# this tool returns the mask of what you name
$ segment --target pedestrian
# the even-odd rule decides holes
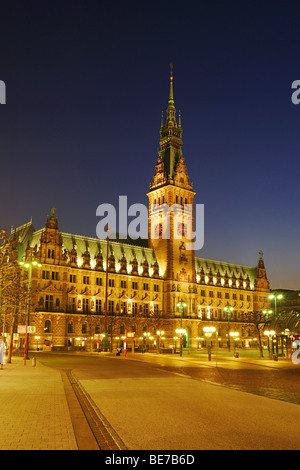
[[[0,364],[2,370],[3,368],[4,363],[5,365],[5,355],[6,349],[4,341],[1,338],[0,343]]]

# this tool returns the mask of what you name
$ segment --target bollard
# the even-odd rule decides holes
[[[34,356],[32,359],[32,367],[36,367],[36,359]]]

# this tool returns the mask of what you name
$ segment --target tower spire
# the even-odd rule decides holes
[[[173,88],[173,65],[171,62],[170,67],[170,84],[169,101],[169,105],[174,105],[174,101]]]
[[[171,62],[170,67],[170,85],[169,98],[167,112],[167,116],[166,127],[177,127],[176,119],[175,114],[176,114],[176,110],[174,104],[173,80],[173,65]]]

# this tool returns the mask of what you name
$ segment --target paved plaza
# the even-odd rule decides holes
[[[59,370],[43,365],[38,358],[34,367],[32,360],[28,360],[25,366],[23,357],[13,357],[11,364],[6,364],[0,371],[0,413],[2,421],[0,436],[0,450],[94,450],[99,449],[95,443],[92,433],[84,417],[83,412],[76,399],[69,383],[64,377],[64,373]],[[266,424],[260,424],[260,417],[255,417],[257,409],[262,413],[267,409],[270,422],[270,431],[276,431],[278,425],[277,438],[274,442],[274,436],[270,434],[270,448],[297,448],[297,428],[300,416],[300,410],[298,405],[270,399],[232,390],[200,381],[194,381],[194,393],[204,393],[208,398],[208,402],[213,401],[213,407],[220,406],[223,410],[223,422],[226,429],[226,411],[222,403],[222,399],[229,400],[233,393],[240,405],[239,412],[247,409],[249,428]],[[105,387],[112,387],[116,381],[116,391],[114,399],[120,396],[117,394],[118,380],[108,380],[99,381],[102,385],[103,399],[99,401],[99,388],[96,380],[81,380],[84,389],[95,402],[99,408],[103,408],[104,413],[115,428],[118,424],[118,410],[113,406],[111,390],[105,400]],[[264,365],[273,369],[281,368],[288,360],[276,361],[265,360]],[[182,358],[173,358],[188,364],[199,362],[199,358],[192,355],[187,355]],[[140,355],[134,354],[134,360],[151,361],[151,355],[146,354]],[[215,367],[214,363],[209,363],[202,355],[203,367]],[[129,436],[135,432],[132,426],[127,436],[130,445]],[[183,387],[183,378],[178,377],[179,385]],[[247,358],[244,361],[256,363],[255,359]],[[127,397],[128,411],[132,409]],[[130,382],[130,379],[124,379],[123,385]],[[120,361],[127,361],[131,357],[126,358],[122,357]],[[140,387],[141,382],[135,379],[135,383]],[[222,447],[221,437],[218,445]],[[251,403],[251,409],[246,407]],[[140,392],[137,387],[136,393]]]

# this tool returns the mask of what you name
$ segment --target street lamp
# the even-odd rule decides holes
[[[283,295],[281,294],[271,294],[270,296],[269,294],[269,299],[274,300],[274,305],[275,321],[277,318],[277,299],[279,300],[283,299]]]
[[[235,351],[236,346],[236,342],[238,339],[239,333],[237,332],[230,332],[230,336],[232,337],[234,344],[234,353]]]
[[[150,332],[145,332],[143,333],[144,339],[145,351],[149,350],[148,349],[148,344],[150,337]],[[147,340],[148,338],[148,342]]]
[[[30,325],[30,310],[31,298],[30,291],[31,293],[32,273],[32,268],[35,267],[41,267],[42,265],[36,261],[31,259],[29,260],[31,261],[21,261],[19,264],[27,269],[29,274],[28,279],[28,293],[27,314],[26,323],[25,340],[24,361],[24,365],[26,365],[26,359],[29,359],[28,352],[29,348],[28,341],[28,328]]]
[[[176,333],[180,334],[180,357],[182,357],[183,349],[183,336],[186,332],[186,330],[182,328],[178,329],[176,329]]]
[[[160,342],[161,338],[164,334],[164,331],[157,330],[156,335],[157,333],[158,339],[158,350],[160,353]]]
[[[208,360],[211,361],[211,341],[210,339],[212,335],[216,330],[216,328],[214,327],[204,327],[203,330],[205,333],[206,338],[207,336],[208,346]]]
[[[270,337],[272,342],[272,338],[275,334],[275,331],[273,330],[270,331],[264,331],[264,335],[268,336],[268,348],[270,360],[272,358],[273,354],[273,344],[271,348],[270,347]]]
[[[182,356],[183,342],[183,334],[185,334],[186,330],[182,328],[183,313],[184,309],[187,305],[181,298],[177,303],[177,307],[180,307],[181,317],[180,329],[177,329],[176,332],[179,333],[180,333],[180,356]]]
[[[267,315],[267,321],[269,321],[269,314],[270,316],[273,312],[271,309],[269,310],[263,310],[263,314]]]
[[[228,306],[224,307],[224,311],[228,312],[227,313],[228,326],[227,328],[228,344],[228,351],[230,351],[230,337],[229,333],[230,327],[230,314],[234,309],[233,307],[228,304],[226,305]]]

